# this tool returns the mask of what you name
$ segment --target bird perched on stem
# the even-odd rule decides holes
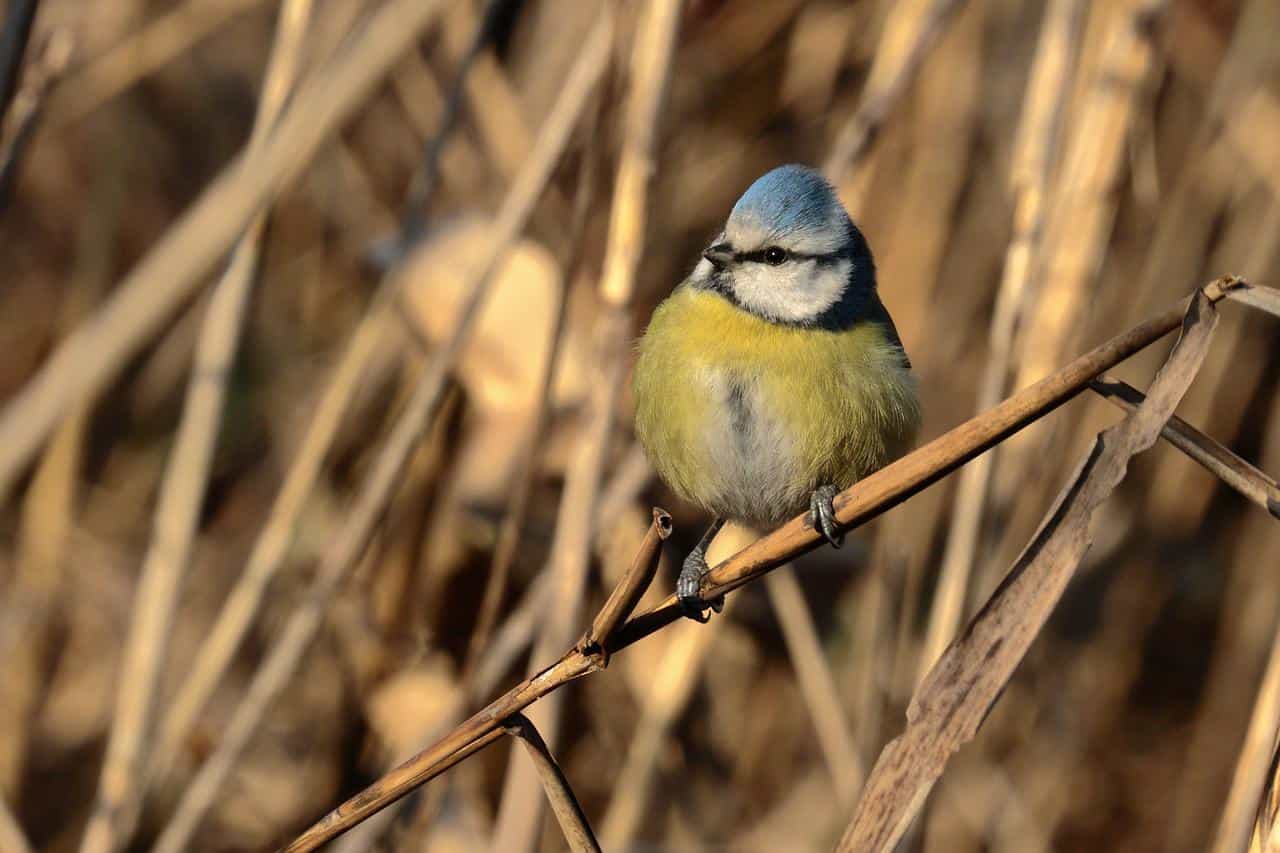
[[[715,520],[680,571],[676,592],[687,616],[705,622],[704,608],[720,609],[720,602],[702,602],[698,584],[707,570],[706,550],[726,519],[769,529],[808,509],[810,522],[835,548],[842,542],[832,503],[834,495],[908,450],[919,427],[920,409],[910,364],[890,316],[877,294],[874,262],[867,243],[824,178],[812,169],[788,164],[756,179],[734,206],[722,232],[705,251],[690,275],[655,311],[641,341],[634,376],[637,434],[658,474],[677,494],[709,511]]]

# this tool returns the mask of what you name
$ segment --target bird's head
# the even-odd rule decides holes
[[[865,240],[849,217],[829,183],[818,172],[799,165],[786,165],[768,172],[753,183],[734,206],[722,232],[704,252],[690,279],[694,286],[715,290],[742,308],[773,322],[796,325],[844,326],[852,317],[875,284],[874,262]]]

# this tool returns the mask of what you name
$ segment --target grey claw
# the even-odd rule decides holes
[[[838,549],[842,546],[844,539],[844,533],[840,531],[836,520],[833,499],[838,490],[834,486],[826,485],[815,489],[811,496],[810,503],[809,521],[816,531],[820,533],[833,548]]]
[[[709,569],[704,555],[700,549],[696,549],[686,557],[677,580],[676,593],[682,610],[685,616],[701,623],[706,623],[710,618],[704,611],[709,606],[717,613],[723,605],[723,596],[709,604],[702,601],[699,594],[701,578]]]

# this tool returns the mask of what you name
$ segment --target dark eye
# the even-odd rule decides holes
[[[771,265],[777,266],[786,261],[788,256],[786,251],[778,247],[770,247],[765,249],[763,257],[765,262]]]

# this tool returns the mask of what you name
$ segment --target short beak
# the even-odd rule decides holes
[[[709,247],[703,251],[703,257],[711,263],[718,270],[723,269],[734,259],[734,253],[729,243],[721,243]]]

